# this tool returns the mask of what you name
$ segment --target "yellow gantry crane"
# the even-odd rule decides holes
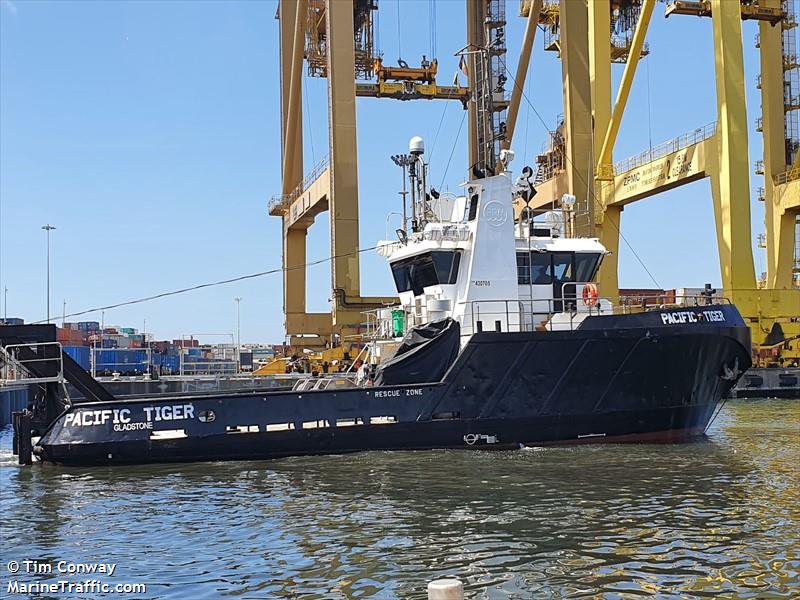
[[[574,195],[577,233],[598,236],[611,253],[598,276],[603,295],[618,296],[617,262],[622,214],[626,205],[699,179],[710,178],[724,295],[735,303],[751,326],[754,344],[764,361],[788,363],[800,360],[800,300],[797,235],[800,212],[800,136],[797,123],[800,101],[795,17],[790,0],[666,0],[665,17],[689,16],[712,19],[718,120],[628,159],[614,162],[613,150],[640,58],[651,51],[645,39],[657,0],[519,0],[519,14],[527,20],[520,58],[509,98],[504,92],[506,0],[465,0],[467,45],[462,57],[469,86],[441,86],[436,83],[438,62],[424,58],[421,67],[384,65],[373,45],[373,19],[379,0],[280,0],[281,96],[283,165],[282,194],[270,201],[269,213],[283,219],[284,302],[287,332],[295,344],[325,345],[337,337],[357,332],[363,318],[361,311],[391,302],[393,298],[367,298],[360,296],[356,124],[355,97],[458,100],[468,109],[469,164],[475,174],[495,171],[501,150],[511,147],[536,31],[543,30],[545,48],[558,53],[562,66],[564,116],[551,133],[549,149],[537,158],[536,195],[530,208],[558,206],[564,193]],[[764,137],[764,159],[757,164],[756,173],[765,177],[759,196],[765,204],[767,271],[763,284],[756,281],[750,233],[750,173],[741,20],[758,20],[762,112],[758,125]],[[305,298],[306,235],[317,214],[330,211],[332,271],[332,313],[307,313]],[[302,134],[302,70],[328,80],[329,158],[304,176]],[[613,96],[611,65],[625,64],[621,83]]]
[[[280,0],[278,11],[280,26],[281,118],[282,146],[282,192],[269,202],[269,214],[283,218],[284,305],[285,328],[293,346],[326,347],[358,333],[364,318],[363,311],[395,303],[395,297],[363,297],[360,293],[357,141],[355,97],[389,98],[403,100],[430,99],[459,100],[466,109],[471,90],[459,85],[439,85],[436,81],[438,64],[435,57],[423,58],[421,67],[411,67],[403,62],[396,66],[385,65],[374,47],[373,22],[378,0]],[[309,313],[306,308],[306,246],[307,230],[324,210],[330,213],[332,307],[330,313]],[[302,115],[302,76],[305,69],[309,76],[326,77],[328,90],[329,158],[304,175]],[[487,31],[503,31],[505,0],[475,0],[467,4],[473,27],[468,37],[469,43],[484,44]],[[491,144],[503,119],[498,116],[484,129],[470,128],[470,137],[481,138],[485,146]],[[493,69],[500,69],[502,53],[494,53]],[[496,115],[502,115],[506,105],[499,103],[493,109]],[[470,106],[470,117],[477,122],[477,111]],[[479,63],[471,72],[482,71]],[[477,151],[470,154],[477,161]]]
[[[800,89],[797,85],[796,19],[789,0],[738,0],[666,1],[665,16],[689,15],[712,18],[717,104],[717,123],[704,126],[624,161],[613,162],[613,150],[640,58],[650,51],[644,39],[657,2],[653,0],[522,0],[520,14],[544,29],[546,49],[560,52],[563,78],[564,118],[551,135],[550,149],[537,158],[537,193],[533,207],[557,206],[565,192],[576,196],[585,219],[577,223],[580,233],[598,236],[611,253],[598,276],[603,295],[618,295],[617,261],[622,213],[625,205],[708,176],[711,184],[724,295],[734,302],[750,325],[759,362],[795,364],[800,360],[800,291],[797,276],[796,238],[800,216],[800,167],[797,119]],[[760,287],[756,281],[750,233],[750,172],[741,21],[750,19],[759,21],[760,83],[763,114],[759,125],[764,137],[764,160],[757,163],[756,172],[765,176],[764,190],[767,260],[766,281]],[[612,103],[611,63],[625,62],[622,79]],[[521,57],[529,53],[533,39],[526,34]],[[586,164],[594,164],[594,176],[586,176]]]

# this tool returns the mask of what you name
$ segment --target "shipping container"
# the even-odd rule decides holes
[[[57,328],[57,341],[63,345],[76,346],[84,345],[85,341],[85,333],[76,330],[65,328]]]
[[[118,372],[124,375],[132,375],[143,374],[148,370],[147,353],[145,350],[131,350],[127,349],[117,350],[98,350],[95,355],[96,363],[96,370],[100,373],[107,373]]]
[[[179,356],[175,355],[160,355],[160,362],[162,373],[167,375],[172,374],[178,374],[180,370],[180,360]]]
[[[84,322],[77,322],[77,328],[81,331],[91,332],[95,332],[99,331],[100,326],[99,322],[91,321]]]
[[[23,325],[24,323],[24,319],[18,318],[7,318],[3,320],[6,325]]]
[[[182,340],[173,340],[173,344],[177,347],[182,348],[196,348],[200,346],[199,340],[193,339],[184,339]]]
[[[90,348],[86,346],[63,346],[63,351],[82,367],[84,370],[89,371],[91,367],[90,362]]]

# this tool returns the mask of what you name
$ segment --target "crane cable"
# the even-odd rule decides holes
[[[305,103],[305,110],[307,122],[307,126],[312,156],[312,160],[313,164],[317,164],[315,153],[313,134],[313,130],[311,118],[311,111],[308,99],[307,85],[302,85],[302,91],[303,99]],[[305,83],[309,83],[310,79],[305,72],[303,76]]]
[[[539,112],[525,93],[524,89],[519,85],[515,78],[508,70],[504,57],[499,57],[507,74],[516,88],[520,91],[521,95],[529,106],[548,133],[550,132],[546,122]],[[657,287],[661,289],[661,286],[647,267],[625,236],[622,234],[620,226],[608,219],[626,245],[647,274]],[[592,185],[591,187],[579,169],[576,169],[574,164],[566,152],[564,153],[565,158],[575,170],[576,175],[587,188],[587,194],[591,195],[592,199],[597,207],[602,211],[603,207],[596,195]]]
[[[375,32],[375,44],[376,56],[382,56],[381,47],[381,27],[380,10],[378,9],[376,3],[375,18],[376,23]]]
[[[437,41],[436,36],[437,22],[437,17],[436,0],[428,0],[429,26],[429,51],[431,60],[435,59],[437,55]]]
[[[449,169],[453,156],[455,150],[458,144],[459,139],[467,113],[467,111],[463,111],[462,118],[458,131],[455,137],[452,149],[440,184],[439,189],[442,190],[444,185],[445,179]]]
[[[398,55],[398,64],[402,64],[401,36],[401,17],[400,4],[401,0],[397,0],[397,33]]]

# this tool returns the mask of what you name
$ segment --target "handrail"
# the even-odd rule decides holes
[[[278,208],[285,210],[315,181],[319,178],[322,174],[330,165],[330,159],[327,154],[308,172],[297,186],[292,191],[287,194],[277,195],[273,196],[268,203],[268,211],[271,212]]]
[[[60,342],[42,342],[39,343],[11,344],[0,348],[0,386],[10,384],[26,383],[31,384],[38,383],[65,382],[62,352],[62,346]],[[35,366],[41,363],[55,366],[55,375],[39,376],[35,374]],[[50,346],[54,349],[53,356],[46,356],[45,350]]]
[[[773,179],[775,184],[778,185],[787,183],[795,180],[800,179],[800,167],[795,167],[777,175]]]
[[[587,282],[564,282],[562,286],[562,297],[537,298],[510,300],[499,300],[485,299],[459,302],[455,305],[463,307],[462,318],[462,336],[468,336],[482,330],[484,320],[488,323],[497,320],[505,324],[505,330],[514,332],[533,331],[540,327],[550,330],[561,329],[568,323],[567,330],[574,330],[588,316],[643,313],[674,308],[697,307],[718,304],[732,304],[729,299],[716,293],[710,298],[701,293],[680,295],[667,294],[649,295],[644,294],[609,297],[600,296],[594,304],[586,304],[579,295],[579,286],[585,286]],[[390,311],[402,309],[407,317],[406,322],[407,328],[419,323],[415,312],[410,312],[399,304],[366,312],[365,336],[371,339],[394,339],[394,336],[385,334],[392,331],[391,322],[380,318],[378,310]],[[576,287],[574,296],[563,294],[568,285]]]
[[[614,170],[615,174],[620,174],[628,171],[667,155],[681,150],[710,138],[716,133],[716,121],[657,145],[635,156],[614,163]]]

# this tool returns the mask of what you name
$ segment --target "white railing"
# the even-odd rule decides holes
[[[460,310],[461,336],[468,336],[482,332],[517,332],[571,330],[577,329],[586,317],[596,316],[640,313],[679,307],[698,307],[713,304],[730,304],[730,300],[717,293],[709,296],[702,293],[689,295],[662,294],[609,297],[598,297],[595,303],[583,301],[582,290],[586,283],[565,283],[562,287],[562,297],[504,300],[481,300],[459,303]],[[398,310],[403,311],[403,334],[398,336],[391,317],[381,319],[381,311],[367,311],[364,338],[372,340],[392,340],[401,337],[412,328],[427,322],[426,315],[398,306],[381,309],[391,313]]]

